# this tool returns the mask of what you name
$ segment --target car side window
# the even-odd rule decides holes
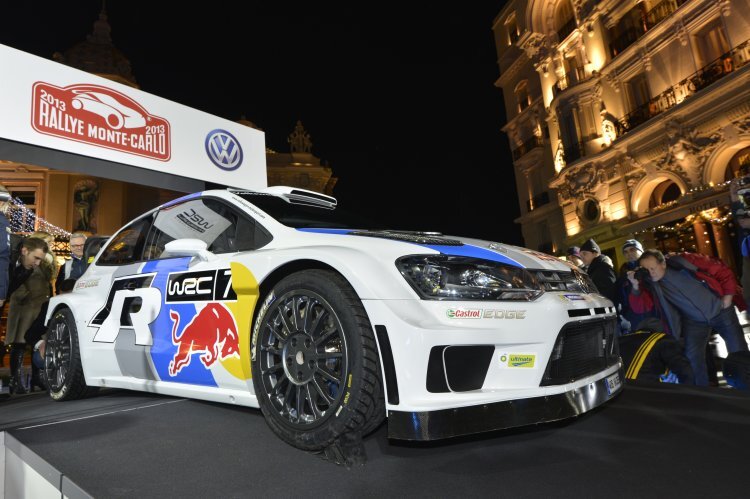
[[[272,240],[270,234],[253,220],[245,216],[221,201],[210,198],[203,198],[189,201],[160,210],[155,219],[146,252],[146,259],[159,259],[167,243],[180,238],[195,238],[206,242],[209,251],[217,254],[256,249]]]
[[[145,241],[151,222],[151,217],[149,216],[135,222],[119,232],[105,249],[100,257],[97,261],[97,265],[122,265],[136,262],[141,260]]]

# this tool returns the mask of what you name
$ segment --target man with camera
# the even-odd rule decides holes
[[[633,271],[627,273],[633,288],[629,298],[630,306],[637,312],[654,311],[673,335],[684,338],[686,355],[690,361],[695,377],[695,385],[708,386],[708,377],[705,352],[712,328],[725,340],[728,352],[748,351],[747,343],[733,307],[735,302],[744,310],[744,300],[737,295],[738,287],[733,271],[717,260],[696,253],[684,253],[667,258],[657,249],[647,249],[639,258],[639,265],[649,273],[640,280]]]

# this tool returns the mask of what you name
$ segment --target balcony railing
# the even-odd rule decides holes
[[[558,38],[558,42],[562,42],[576,27],[575,17],[572,17],[559,28],[557,32]]]
[[[741,68],[750,62],[750,38],[681,81],[619,119],[621,128],[618,132],[618,136],[632,129],[680,103],[687,98],[707,87],[727,75]]]
[[[539,208],[549,203],[550,199],[549,198],[549,193],[546,191],[536,195],[531,199],[526,201],[527,207],[527,211],[531,212],[535,209]]]
[[[562,76],[555,84],[556,91],[555,95],[560,92],[584,80],[585,80],[585,71],[583,67],[575,68]]]
[[[641,20],[638,27],[633,27],[626,30],[610,43],[610,54],[613,59],[638,39],[664,19],[668,17],[689,0],[664,0],[648,11],[638,13]],[[642,10],[639,5],[633,8],[635,9]]]
[[[512,153],[513,161],[516,161],[528,153],[535,148],[543,146],[543,140],[535,135],[530,138],[522,143],[517,149],[513,149]]]

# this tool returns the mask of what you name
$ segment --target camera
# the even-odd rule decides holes
[[[639,268],[635,270],[634,275],[634,277],[640,281],[649,281],[650,279],[650,275],[648,271],[648,270],[639,267]]]

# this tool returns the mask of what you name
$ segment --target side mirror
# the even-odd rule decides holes
[[[211,261],[217,258],[214,254],[207,250],[207,243],[199,239],[187,238],[182,239],[177,239],[166,244],[164,251],[161,255],[161,258],[168,257],[174,257],[185,256],[196,257],[203,261]]]

